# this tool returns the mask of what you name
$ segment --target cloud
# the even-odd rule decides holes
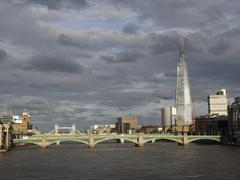
[[[133,23],[129,23],[127,24],[123,27],[122,32],[128,34],[136,34],[138,32],[139,28],[138,26]]]
[[[84,67],[75,61],[67,58],[55,55],[38,55],[27,61],[26,62],[23,67],[28,70],[46,71],[47,73],[47,71],[51,72],[51,71],[55,72],[72,73],[83,73]]]
[[[0,84],[5,84],[0,89],[0,110],[11,108],[16,114],[26,107],[33,115],[33,122],[43,128],[52,127],[52,123],[59,122],[67,125],[73,122],[82,126],[109,121],[115,122],[115,117],[130,114],[141,116],[142,112],[146,115],[142,120],[148,119],[155,123],[160,122],[160,116],[157,109],[165,106],[174,105],[174,98],[176,82],[176,72],[180,37],[186,37],[185,50],[186,60],[188,67],[193,100],[197,100],[197,104],[206,103],[207,95],[213,93],[218,89],[226,87],[231,97],[237,96],[239,92],[239,52],[240,22],[239,17],[240,1],[234,0],[230,2],[215,0],[192,1],[184,0],[173,1],[165,0],[123,0],[119,1],[113,0],[71,0],[67,1],[59,0],[40,1],[26,0],[1,0],[0,5],[0,59],[1,63],[0,70]],[[207,109],[197,109],[198,114],[204,114]]]
[[[7,53],[4,49],[0,49],[0,62],[4,61],[7,55]]]
[[[85,50],[89,49],[90,50],[97,50],[94,46],[88,45],[90,44],[86,42],[86,40],[84,41],[83,39],[77,40],[73,39],[68,35],[64,34],[60,34],[57,40],[57,43],[58,41],[61,45],[66,46],[74,47],[79,48]]]
[[[37,4],[45,6],[49,9],[51,10],[55,10],[64,8],[68,8],[81,9],[87,7],[89,5],[87,1],[85,0],[70,0],[66,1],[62,0],[24,0],[20,3],[27,5],[28,4]]]
[[[105,62],[109,64],[116,63],[134,63],[141,59],[143,56],[140,52],[134,51],[124,51],[126,52],[121,52],[117,53],[113,56],[103,56],[101,57]]]

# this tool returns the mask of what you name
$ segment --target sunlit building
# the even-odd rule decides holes
[[[117,119],[116,128],[118,134],[134,133],[134,132],[138,127],[138,121],[136,116],[129,116],[125,117],[120,117]]]
[[[217,91],[215,95],[209,95],[208,98],[208,112],[210,116],[218,115],[219,116],[223,115],[227,116],[228,114],[228,102],[227,98],[226,89],[222,89],[219,91]]]

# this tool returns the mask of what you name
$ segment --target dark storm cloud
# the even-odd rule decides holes
[[[71,59],[59,56],[53,55],[38,55],[29,60],[24,64],[24,68],[28,70],[47,71],[51,71],[67,73],[83,73],[84,68],[80,64],[75,61]]]
[[[0,61],[4,61],[0,67],[0,84],[5,84],[0,89],[0,107],[11,109],[17,113],[26,107],[33,116],[33,121],[48,127],[54,122],[60,122],[68,125],[72,122],[83,126],[100,123],[96,120],[103,120],[124,114],[131,114],[139,115],[139,111],[131,111],[138,108],[146,109],[146,119],[160,120],[157,109],[167,105],[174,105],[174,101],[179,44],[180,37],[186,37],[185,49],[186,61],[188,65],[190,81],[193,98],[205,102],[208,94],[225,87],[229,90],[231,96],[239,95],[239,49],[240,27],[239,17],[240,1],[234,0],[230,1],[208,0],[197,1],[181,0],[100,0],[72,0],[68,1],[58,0],[5,0],[0,2]],[[87,71],[91,69],[91,73],[82,73]]]
[[[25,4],[36,4],[43,5],[48,7],[48,9],[52,9],[55,10],[55,9],[70,8],[79,9],[87,7],[89,5],[87,1],[85,0],[66,0],[68,1],[64,0],[23,0],[22,3]]]
[[[4,61],[5,57],[6,59],[7,53],[4,49],[0,49],[0,62],[3,61]]]
[[[136,24],[132,23],[129,23],[127,24],[123,27],[122,32],[128,34],[136,34],[139,29],[139,28]]]
[[[149,44],[149,48],[152,52],[152,53],[157,55],[157,54],[173,52],[177,52],[179,49],[180,45],[180,41],[182,37],[178,32],[177,32],[174,31],[167,34],[162,34],[158,35],[154,34],[150,34],[150,36],[152,39],[152,41],[150,45]],[[185,48],[188,49],[189,52],[201,52],[202,50],[201,48],[196,46],[192,44],[191,40],[187,38],[184,38],[184,40]]]
[[[143,57],[142,53],[141,53],[137,51],[124,51],[126,52],[121,52],[117,53],[113,56],[103,56],[101,57],[105,62],[110,64],[113,63],[134,63],[141,59]]]
[[[154,90],[152,94],[153,99],[159,98],[158,99],[170,100],[174,98],[174,95],[172,90],[162,89],[156,89],[158,90]]]
[[[57,41],[63,45],[77,47],[82,48],[86,48],[86,45],[80,43],[73,40],[70,36],[63,34],[62,34],[58,37]]]
[[[229,43],[225,41],[221,40],[221,41],[216,42],[216,44],[212,45],[214,46],[209,47],[209,53],[212,53],[216,55],[223,55],[230,47],[230,43]]]
[[[239,2],[232,3],[228,3],[224,1],[219,2],[218,0],[214,0],[211,4],[208,0],[197,1],[181,0],[174,1],[176,0],[148,0],[147,2],[143,0],[123,0],[119,1],[113,0],[108,0],[112,3],[119,8],[123,7],[130,8],[134,11],[138,13],[139,19],[144,20],[153,20],[157,24],[166,27],[178,27],[182,28],[195,27],[193,28],[206,27],[210,23],[215,23],[216,21],[220,21],[225,18],[222,10],[225,5],[228,9],[228,11],[233,11],[231,12],[238,11],[236,4],[239,6]]]
[[[57,42],[64,46],[67,46],[79,48],[85,50],[98,50],[101,48],[97,48],[93,45],[89,43],[88,44],[86,39],[74,39],[70,36],[65,34],[60,34],[58,38],[57,37]],[[83,52],[83,56],[87,56],[84,54]],[[88,57],[90,56],[88,55],[87,55]]]

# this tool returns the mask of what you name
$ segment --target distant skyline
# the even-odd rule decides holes
[[[138,115],[141,124],[144,120],[146,124],[160,124],[160,108],[175,104],[176,73],[179,51],[179,38],[183,36],[186,38],[185,49],[186,60],[188,67],[191,92],[197,115],[207,114],[207,94],[213,94],[219,89],[225,88],[229,97],[240,96],[239,84],[240,50],[240,0],[204,0],[200,1],[182,0],[70,0],[0,0],[0,112],[11,111],[15,114],[20,114],[25,108],[32,116],[33,124],[41,129],[52,128],[54,123],[67,124],[75,123],[80,128],[85,128],[94,123],[114,122],[117,117],[125,115]]]

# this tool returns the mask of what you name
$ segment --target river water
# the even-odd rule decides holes
[[[139,179],[144,180],[159,179],[163,180],[172,179],[199,179],[203,180],[208,179],[215,180],[219,179],[240,180],[240,146],[204,145],[194,144],[187,146],[180,146],[175,143],[163,142],[153,144],[149,143],[142,147],[134,147],[133,144],[99,144],[96,148],[90,149],[82,144],[62,144],[59,146],[51,146],[47,149],[41,149],[35,146],[16,148],[6,153],[0,153],[0,180],[90,180],[126,180]]]

